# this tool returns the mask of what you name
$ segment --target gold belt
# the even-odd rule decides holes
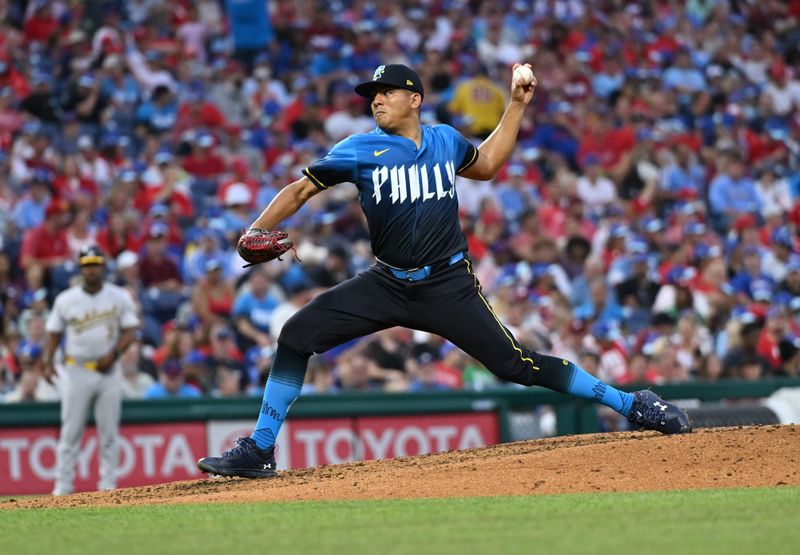
[[[88,361],[83,363],[79,363],[75,358],[68,356],[65,359],[66,364],[80,366],[86,369],[93,371],[97,371],[97,361]]]

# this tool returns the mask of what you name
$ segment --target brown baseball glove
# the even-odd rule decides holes
[[[277,230],[270,230],[255,228],[251,228],[241,236],[237,245],[237,250],[239,254],[248,264],[243,267],[247,267],[277,259],[281,260],[280,256],[289,250],[293,248],[293,243],[285,240],[289,237],[286,232]]]

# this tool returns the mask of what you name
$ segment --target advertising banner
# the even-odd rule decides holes
[[[206,454],[205,422],[199,422],[162,424],[126,425],[121,426],[119,487],[126,487],[160,483],[201,477],[201,473],[196,469],[196,459]],[[58,436],[58,428],[28,428],[6,429],[0,428],[0,495],[37,494],[52,492],[55,477],[56,451]],[[76,472],[75,491],[91,491],[97,489],[99,449],[98,440],[94,428],[88,428],[81,446]]]
[[[283,426],[276,453],[278,469],[301,468],[363,460],[382,459],[480,447],[497,443],[499,439],[497,414],[493,412],[432,415],[311,419],[290,420]],[[208,429],[208,441],[211,453],[218,454],[231,447],[237,437],[249,435],[252,430],[253,421],[210,421]]]
[[[276,456],[279,469],[303,468],[354,461],[391,458],[486,446],[499,442],[497,413],[492,412],[453,414],[296,419],[288,421],[280,434]],[[252,433],[253,420],[124,425],[121,429],[119,488],[206,477],[196,469],[196,459],[208,455],[218,455],[232,447],[237,438]],[[57,427],[0,428],[0,495],[46,494],[52,491],[56,467]],[[76,472],[75,491],[92,491],[97,488],[99,447],[95,428],[88,428],[81,446]]]

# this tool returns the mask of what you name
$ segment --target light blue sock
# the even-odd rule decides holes
[[[570,366],[569,370],[572,374],[567,391],[569,394],[600,403],[609,407],[627,417],[630,411],[634,398],[633,394],[621,391],[599,380],[575,364],[570,362],[568,366]]]
[[[265,449],[274,446],[281,427],[291,405],[298,398],[304,380],[308,359],[279,344],[275,356],[265,388],[260,413],[253,432],[251,436],[259,448]]]

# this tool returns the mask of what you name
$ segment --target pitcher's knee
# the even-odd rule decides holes
[[[534,366],[527,364],[522,367],[516,369],[505,377],[507,381],[529,387],[537,384],[537,372]]]
[[[499,371],[491,370],[497,375],[505,380],[525,386],[541,386],[558,391],[566,391],[574,373],[574,366],[568,360],[539,353],[523,347],[520,352],[516,350],[516,356],[502,364]]]
[[[304,310],[300,310],[287,320],[282,328],[278,339],[278,343],[287,347],[302,356],[309,357],[314,354],[320,352],[321,347],[318,343],[317,339],[319,336],[319,321],[314,315],[312,311]]]
[[[523,348],[522,353],[515,352],[514,356],[506,360],[495,368],[489,367],[490,371],[502,379],[514,383],[526,386],[537,385],[539,369],[538,364],[539,354]]]

